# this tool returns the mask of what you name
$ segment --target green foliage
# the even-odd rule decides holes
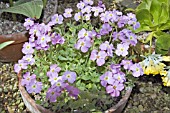
[[[4,42],[0,44],[0,50],[11,44],[15,42],[16,41],[6,41],[8,42]]]
[[[136,30],[136,32],[147,31],[151,31],[150,35],[149,35],[145,41],[142,42],[147,43],[149,40],[151,45],[152,44],[152,40],[153,36],[159,39],[157,41],[156,44],[156,52],[159,53],[163,54],[167,54],[167,51],[165,51],[161,48],[166,46],[161,46],[165,44],[164,42],[166,42],[168,39],[167,34],[163,35],[165,36],[154,35],[156,34],[170,29],[170,1],[168,0],[143,0],[141,4],[136,8],[136,16],[141,25],[139,29]],[[167,44],[166,48],[163,48],[166,50],[169,48],[170,48],[169,44]],[[161,40],[162,40],[164,41],[160,41]],[[165,38],[162,38],[163,37]]]
[[[43,1],[41,0],[21,0],[17,1],[14,5],[13,3],[13,6],[6,9],[0,10],[3,12],[7,12],[19,14],[22,14],[28,17],[32,18],[39,19],[41,15],[43,7]]]

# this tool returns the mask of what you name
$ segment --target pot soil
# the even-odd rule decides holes
[[[17,33],[6,35],[0,35],[0,43],[2,43],[8,41],[16,41],[10,45],[9,45],[1,50],[0,51],[0,62],[11,62],[16,61],[22,58],[23,55],[21,49],[22,51],[22,47],[25,42],[28,41],[29,36],[27,32],[25,31],[23,32]]]
[[[51,111],[35,103],[35,102],[29,95],[25,89],[21,84],[21,78],[22,80],[21,71],[18,75],[19,85],[19,89],[23,100],[26,106],[31,113],[55,113]],[[132,91],[132,87],[129,87],[125,94],[122,98],[117,104],[106,111],[104,112],[107,113],[121,113],[123,110],[127,102]]]

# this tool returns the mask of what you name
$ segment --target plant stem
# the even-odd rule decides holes
[[[14,21],[17,21],[16,14],[12,13],[12,17]],[[13,0],[9,0],[10,6],[11,8],[13,5]]]
[[[47,0],[43,0],[43,6],[45,9],[47,2]]]

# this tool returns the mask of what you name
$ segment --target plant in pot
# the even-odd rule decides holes
[[[132,62],[132,60],[135,56],[134,51],[135,46],[138,42],[137,36],[132,32],[141,25],[137,22],[135,15],[131,13],[125,14],[117,10],[107,10],[101,0],[97,5],[92,5],[95,3],[91,0],[82,0],[77,5],[78,10],[74,12],[74,17],[73,14],[73,10],[70,8],[65,9],[64,14],[56,14],[52,16],[51,20],[48,24],[40,23],[36,23],[34,19],[28,18],[24,24],[29,31],[30,36],[29,41],[24,44],[22,51],[25,55],[14,67],[15,71],[18,75],[20,83],[19,86],[23,100],[31,112],[104,112],[102,111],[111,112],[116,112],[120,113],[125,105],[130,94],[134,81],[140,76],[144,74],[141,65],[137,62]],[[120,100],[119,104],[115,105]],[[26,90],[25,92],[24,86]],[[33,100],[35,100],[35,104]]]
[[[4,34],[0,35],[0,46],[2,46],[4,47],[0,49],[0,61],[3,62],[7,62],[16,61],[21,58],[22,58],[23,55],[21,51],[22,47],[24,43],[24,42],[28,41],[28,38],[29,36],[25,30],[24,32],[22,32],[11,34],[6,35]],[[25,15],[25,16],[33,18],[39,19],[41,15],[43,7],[43,1],[41,0],[20,0],[14,3],[13,2],[12,0],[9,1],[11,5],[9,6],[12,6],[6,9],[2,9],[1,12],[8,12],[13,13],[12,18],[13,16],[14,21],[16,21],[16,15],[14,13],[19,14]],[[11,41],[15,41],[13,42],[11,44]],[[44,0],[44,4],[45,4],[45,0]]]
[[[149,50],[150,51],[142,53],[146,56],[143,57],[143,61],[141,62],[144,72],[145,75],[162,75],[162,79],[164,87],[165,86],[170,86],[170,71],[169,66],[170,56],[167,55],[170,55],[170,36],[169,32],[170,26],[170,1],[168,0],[143,0],[141,4],[136,8],[136,16],[141,25],[140,28],[135,31],[136,32],[144,32],[148,34],[145,38],[141,38],[140,42],[141,41],[144,44],[148,44],[149,42]]]

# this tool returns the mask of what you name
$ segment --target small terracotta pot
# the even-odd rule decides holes
[[[11,62],[16,61],[22,58],[23,55],[21,49],[22,51],[22,47],[25,42],[28,41],[29,36],[27,32],[26,31],[18,33],[7,35],[0,35],[0,43],[2,43],[8,41],[16,41],[10,45],[9,45],[1,50],[0,51],[0,62]]]
[[[22,76],[21,75],[21,71],[18,75],[19,83],[19,89],[23,100],[25,104],[29,111],[30,109],[31,113],[55,113],[51,111],[35,103],[35,102],[29,95],[23,86],[21,86],[21,80]],[[129,87],[125,94],[119,102],[114,106],[104,112],[105,113],[121,113],[123,110],[125,106],[132,91],[132,87]]]

